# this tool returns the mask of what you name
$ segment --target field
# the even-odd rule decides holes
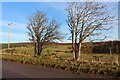
[[[20,45],[16,47],[12,47],[12,48],[8,50],[8,49],[4,47],[2,50],[3,55],[2,58],[4,60],[16,61],[18,62],[31,64],[36,65],[41,65],[49,67],[53,67],[54,68],[68,70],[73,71],[79,73],[81,71],[86,73],[90,73],[106,75],[118,75],[119,71],[119,64],[118,59],[120,56],[120,55],[113,53],[115,54],[110,54],[102,53],[104,54],[88,53],[82,53],[81,56],[80,62],[74,61],[73,58],[73,54],[71,52],[71,48],[70,44],[49,44],[44,46],[43,48],[42,55],[39,57],[34,57],[34,51],[32,45],[28,45],[26,46],[22,44],[18,44]],[[14,46],[17,44],[11,44]]]
[[[10,44],[11,48],[24,46],[33,45],[30,43],[12,43]],[[3,50],[4,49],[8,47],[8,44],[7,43],[3,43],[1,44],[0,42],[0,44]]]
[[[48,44],[44,46],[43,45],[43,50],[41,54],[44,55],[51,55],[52,54],[53,55],[54,54],[59,57],[64,58],[72,58],[73,56],[74,55],[70,52],[71,50],[71,45],[69,44]],[[7,50],[7,44],[3,44],[2,47],[3,48],[2,52],[4,53],[8,52],[6,53],[22,54],[28,54],[33,55],[34,54],[34,50],[32,46],[32,44],[28,43],[18,43],[20,44],[15,43],[10,45],[12,46],[10,47],[13,47],[9,50]],[[103,59],[110,60],[112,58],[113,61],[117,60],[119,55],[114,53],[115,54],[111,55],[108,53],[109,54],[105,53],[100,54],[96,53],[82,53],[81,55],[81,59],[86,60],[92,60],[96,59],[97,61],[97,58],[101,58],[98,60],[101,60],[106,61]]]

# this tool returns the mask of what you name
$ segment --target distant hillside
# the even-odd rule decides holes
[[[85,43],[83,47],[82,48],[83,50],[81,51],[85,51],[83,52],[88,51],[89,51],[88,54],[89,52],[96,53],[110,53],[110,48],[111,50],[111,52],[114,53],[120,53],[120,41],[108,41],[104,42],[99,42],[89,43]]]
[[[112,53],[120,53],[120,41],[107,41],[105,42],[95,42],[91,43],[87,42],[83,43],[82,50],[83,53],[109,53],[111,48]],[[19,47],[23,46],[24,47],[33,46],[33,44],[29,42],[30,43],[26,42],[27,43],[23,42],[25,43],[11,43],[11,48],[15,47]],[[71,43],[46,43],[46,45],[56,46],[65,45],[69,45],[71,48]],[[7,44],[2,44],[2,49],[5,48],[7,48]]]
[[[25,42],[23,43],[11,43],[10,46],[11,48],[16,47],[27,46],[31,45],[32,47],[32,43],[28,43],[27,41],[27,43]],[[8,44],[7,43],[3,43],[2,45],[2,49],[9,47],[8,46]]]

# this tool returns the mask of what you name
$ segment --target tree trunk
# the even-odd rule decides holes
[[[41,56],[42,48],[42,42],[40,45],[40,49],[39,53]]]
[[[76,58],[75,53],[74,42],[74,29],[72,32],[72,46],[73,58],[75,59]]]
[[[38,55],[40,55],[40,43],[38,41]]]
[[[75,52],[74,48],[72,52],[73,53],[73,57],[75,60]]]
[[[75,57],[73,58],[77,59],[77,31],[75,34],[75,55],[74,53]]]
[[[38,55],[41,55],[42,49],[42,44],[40,43],[38,48],[39,50],[37,51],[39,51]]]
[[[74,51],[74,31],[72,31],[72,48]]]
[[[79,42],[79,46],[78,55],[78,61],[80,61],[81,53],[82,42]]]
[[[37,52],[36,47],[36,42],[34,42],[34,56],[37,56],[36,50]]]

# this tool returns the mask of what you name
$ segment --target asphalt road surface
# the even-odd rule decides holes
[[[60,70],[51,68],[45,67],[34,65],[23,64],[19,63],[13,62],[2,61],[2,77],[5,78],[103,78],[103,76],[98,76],[83,74],[84,73],[79,74],[79,75],[73,72],[69,71]],[[108,78],[106,77],[104,76],[104,78]]]

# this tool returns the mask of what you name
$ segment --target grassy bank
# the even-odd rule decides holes
[[[117,63],[112,61],[113,62],[108,61],[110,62],[100,61],[94,61],[96,60],[92,61],[86,60],[81,61],[77,62],[79,61],[74,61],[74,60],[70,58],[65,58],[67,59],[57,57],[57,55],[51,54],[52,55],[47,55],[36,57],[32,56],[34,55],[25,54],[27,55],[23,54],[11,54],[5,53],[2,55],[2,59],[8,61],[14,61],[20,63],[26,64],[39,65],[46,67],[49,67],[59,69],[71,71],[75,72],[79,74],[81,72],[89,74],[102,75],[108,75],[115,76],[119,76],[120,72],[120,67]]]
[[[79,62],[74,60],[73,59],[73,54],[69,51],[71,51],[70,45],[61,45],[51,44],[49,45],[45,45],[43,48],[43,50],[41,56],[37,57],[35,57],[33,56],[34,52],[33,47],[27,46],[15,47],[8,50],[9,49],[2,49],[2,54],[3,52],[2,59],[4,60],[13,61],[21,63],[28,64],[39,65],[53,68],[66,70],[75,72],[79,74],[81,72],[90,74],[101,75],[111,75],[118,76],[120,73],[120,68],[118,62],[118,57],[120,57],[118,54],[95,54],[91,53],[87,54],[83,53],[81,54],[81,58]]]
[[[47,56],[47,55],[39,57],[34,57],[30,55],[14,54],[3,54],[2,59],[5,60],[18,62],[26,64],[40,65],[53,68],[61,69],[71,71],[77,72],[79,74],[82,70],[82,72],[90,74],[103,75],[112,75],[117,76],[119,72],[118,69],[119,71],[119,67],[117,63],[113,62],[92,62],[85,60],[87,61],[82,61],[78,62],[71,59],[72,60],[68,59],[61,59],[54,57],[52,56],[54,55],[51,55]]]

